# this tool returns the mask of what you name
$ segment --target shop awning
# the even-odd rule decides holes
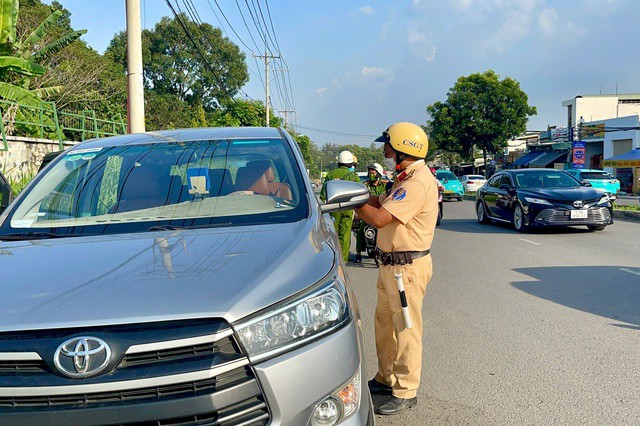
[[[519,158],[514,161],[513,165],[521,166],[525,166],[535,159],[540,157],[545,154],[546,151],[532,151],[534,152],[530,152]]]
[[[628,167],[640,167],[640,148],[636,148],[623,154],[616,156],[603,160],[603,167],[615,167],[619,168]]]
[[[565,157],[562,162],[566,162],[566,157],[568,153],[567,151],[552,151],[544,154],[544,155],[537,158],[530,162],[529,165],[531,167],[540,167],[544,168],[560,159],[560,158]]]

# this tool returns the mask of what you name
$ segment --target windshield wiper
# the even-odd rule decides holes
[[[0,240],[7,241],[17,241],[24,240],[41,239],[58,238],[71,237],[78,236],[75,234],[58,234],[47,232],[27,232],[23,233],[15,233],[0,235]]]
[[[147,231],[162,231],[185,230],[198,229],[213,228],[231,226],[233,222],[222,222],[220,223],[209,224],[201,225],[183,226],[165,225],[161,225],[153,226],[147,229]]]

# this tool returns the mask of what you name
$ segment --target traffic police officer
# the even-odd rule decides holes
[[[369,180],[365,183],[371,195],[379,196],[387,189],[381,179],[385,169],[378,163],[374,163],[368,167],[368,176]],[[361,252],[366,251],[366,244],[364,234],[364,229],[366,225],[365,221],[361,220],[358,229],[356,239],[356,252],[355,263],[360,263],[362,260]]]
[[[429,253],[434,234],[438,211],[438,193],[436,181],[424,162],[428,149],[428,137],[418,125],[403,122],[392,125],[375,141],[384,142],[385,163],[395,167],[397,174],[394,184],[389,191],[378,198],[372,196],[366,205],[355,210],[360,217],[378,228],[377,250],[381,263],[377,284],[377,303],[375,317],[375,331],[378,362],[378,372],[368,385],[373,394],[391,395],[390,399],[378,409],[378,413],[384,415],[397,414],[416,405],[422,362],[422,305],[426,287],[432,275],[432,261]],[[403,316],[402,307],[406,303],[412,327],[407,329],[407,323]],[[405,292],[402,298],[395,276],[401,274]]]
[[[345,180],[349,181],[360,182],[358,175],[354,172],[354,155],[349,151],[346,150],[339,153],[338,158],[338,168],[328,172],[325,179],[321,190],[320,197],[323,201],[326,201],[326,182],[333,180]],[[353,220],[353,210],[349,210],[331,213],[342,251],[344,261],[348,263],[351,241],[351,231]]]

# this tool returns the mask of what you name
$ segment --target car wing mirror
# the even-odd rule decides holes
[[[9,184],[4,177],[0,173],[0,214],[4,211],[13,200],[13,194],[11,188]]]
[[[582,186],[588,187],[592,187],[592,184],[589,182],[585,180],[581,180]]]
[[[349,210],[363,206],[369,199],[370,194],[368,188],[364,185],[360,183],[350,181],[334,180],[327,182],[326,188],[326,202],[320,205],[321,213],[329,213],[344,210]]]

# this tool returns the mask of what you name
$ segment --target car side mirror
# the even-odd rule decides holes
[[[581,180],[582,186],[588,187],[592,187],[592,184],[589,182],[585,180]]]
[[[11,187],[2,174],[0,174],[0,214],[4,211],[13,200],[13,195]]]
[[[335,180],[327,182],[326,189],[327,198],[325,203],[320,205],[321,213],[329,213],[344,210],[349,210],[363,206],[369,200],[370,194],[368,188],[364,185],[360,183],[350,181]]]

